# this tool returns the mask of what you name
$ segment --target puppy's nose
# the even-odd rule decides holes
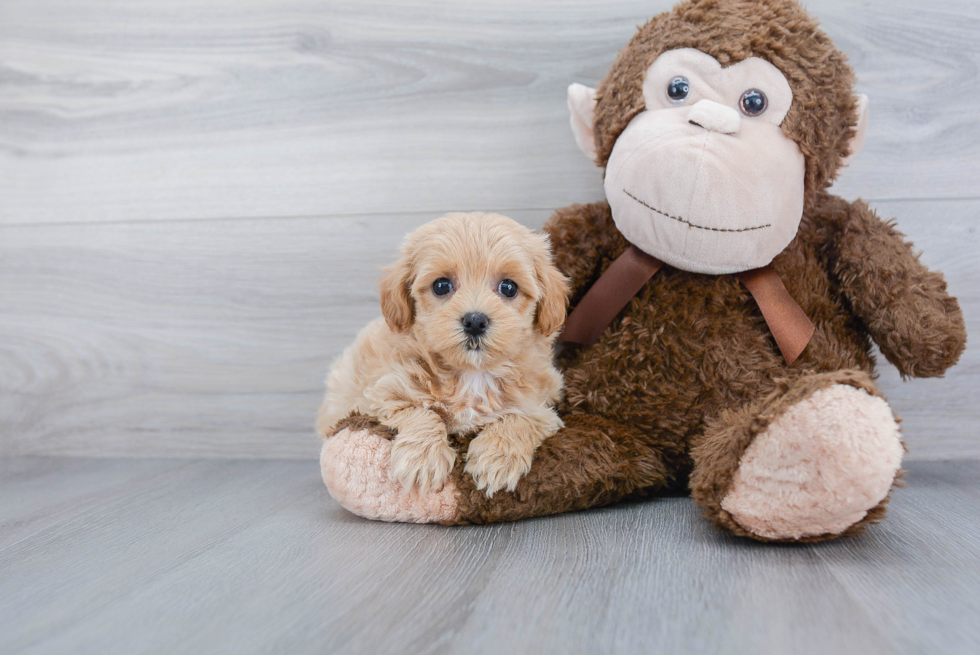
[[[472,312],[466,314],[461,320],[464,332],[469,335],[474,337],[482,335],[486,330],[489,325],[489,318],[483,313]]]

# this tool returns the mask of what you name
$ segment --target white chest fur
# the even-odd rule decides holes
[[[459,395],[470,397],[485,404],[488,402],[488,396],[491,391],[497,392],[496,380],[490,373],[482,371],[464,371],[460,376],[458,390]]]
[[[451,432],[466,432],[497,418],[499,390],[497,378],[490,373],[482,371],[465,371],[460,373],[454,394],[445,403],[453,419],[454,424],[449,426]]]

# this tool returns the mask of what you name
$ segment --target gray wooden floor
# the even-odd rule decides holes
[[[770,546],[728,537],[706,524],[687,499],[665,499],[513,524],[456,528],[370,523],[345,512],[326,495],[313,462],[46,458],[0,459],[0,652],[5,653],[597,653],[980,653],[980,462],[919,462],[911,464],[906,488],[896,491],[889,519],[858,538],[816,545]]]

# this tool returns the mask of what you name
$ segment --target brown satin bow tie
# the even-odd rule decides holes
[[[560,340],[590,346],[594,344],[617,315],[664,264],[632,245],[616,259],[589,290],[567,319]],[[736,274],[737,278],[743,283],[756,301],[787,364],[791,365],[803,351],[813,335],[814,326],[786,289],[778,275],[771,267],[767,266]]]

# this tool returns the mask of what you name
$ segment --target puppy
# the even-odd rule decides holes
[[[531,467],[533,452],[563,425],[552,407],[559,397],[563,378],[552,362],[552,345],[565,318],[570,283],[553,265],[548,239],[503,216],[483,213],[452,213],[427,224],[406,237],[398,262],[386,269],[381,284],[382,317],[369,324],[334,365],[327,380],[327,392],[316,423],[321,436],[331,434],[336,423],[353,412],[370,415],[398,432],[391,449],[391,470],[406,490],[416,485],[423,491],[444,485],[457,457],[446,435],[480,431],[469,445],[465,469],[489,496],[502,489],[512,490]]]

